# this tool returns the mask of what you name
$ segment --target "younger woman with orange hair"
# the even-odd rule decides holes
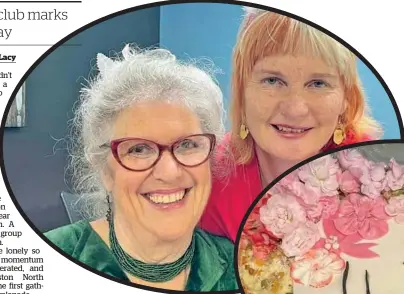
[[[200,224],[202,228],[213,233],[225,236],[235,241],[239,227],[246,212],[254,200],[267,185],[277,177],[301,161],[321,152],[340,146],[380,138],[382,131],[377,122],[372,119],[368,112],[365,96],[357,70],[356,57],[352,52],[337,41],[324,33],[300,21],[272,12],[246,7],[246,14],[240,29],[233,55],[233,62],[231,110],[232,129],[221,145],[221,151],[215,160],[218,166],[231,171],[224,174],[218,174],[214,180],[211,197]]]

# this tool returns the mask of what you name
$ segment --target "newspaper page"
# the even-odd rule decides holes
[[[235,133],[264,145],[273,139],[257,139],[263,131],[258,125],[273,119],[286,125],[288,116],[303,128],[293,133],[290,126],[274,126],[268,134],[289,142],[288,136],[298,140],[296,132],[305,132],[324,123],[328,138],[333,132],[326,128],[338,128],[337,104],[342,110],[351,107],[344,91],[323,90],[328,84],[318,79],[300,83],[305,71],[306,62],[321,63],[321,68],[331,68],[322,57],[334,54],[319,46],[310,57],[280,51],[265,61],[267,47],[262,47],[251,67],[266,63],[275,77],[266,78],[262,97],[257,94],[248,102],[246,88],[232,87],[242,72],[234,74],[236,63],[232,57],[242,37],[242,22],[248,25],[264,15],[252,9],[270,10],[274,14],[297,20],[322,32],[348,48],[358,59],[357,71],[366,95],[363,105],[383,129],[380,140],[400,140],[404,133],[400,110],[404,108],[402,69],[404,65],[402,34],[403,21],[399,1],[384,3],[352,1],[325,2],[321,1],[266,0],[249,2],[227,1],[128,1],[83,0],[79,1],[0,1],[0,104],[3,115],[1,127],[0,244],[0,294],[91,293],[134,293],[182,291],[192,292],[281,293],[264,287],[266,282],[249,275],[255,270],[245,268],[240,272],[234,252],[238,245],[238,220],[223,229],[220,224],[232,221],[225,214],[238,209],[234,199],[211,210],[220,221],[206,229],[196,230],[202,216],[209,211],[211,184],[211,163],[215,156],[211,151],[222,144],[220,133],[230,133],[234,125],[235,97],[242,97],[249,108],[239,108],[242,123]],[[181,147],[192,148],[206,146],[196,157],[180,151]],[[330,103],[318,98],[320,91],[342,97]],[[269,150],[283,154],[296,143],[284,143],[281,148],[268,146]],[[347,61],[341,57],[336,74],[348,69]],[[136,108],[131,99],[151,98]],[[162,100],[172,101],[163,107],[148,108]],[[182,100],[188,108],[177,108],[173,102]],[[321,131],[308,141],[314,142],[323,136]],[[201,64],[201,74],[191,69]],[[295,293],[308,293],[297,286]],[[330,82],[343,86],[337,79]],[[214,82],[206,77],[215,75]]]

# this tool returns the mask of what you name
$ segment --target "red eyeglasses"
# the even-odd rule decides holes
[[[162,145],[149,140],[138,138],[125,138],[114,140],[109,143],[101,145],[100,148],[110,148],[115,159],[124,168],[131,171],[145,171],[155,166],[161,157],[163,151],[168,150],[176,161],[180,164],[187,167],[195,167],[202,164],[208,160],[215,146],[216,142],[215,134],[197,134],[181,138],[172,144],[170,145]]]

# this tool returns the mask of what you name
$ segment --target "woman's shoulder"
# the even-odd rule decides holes
[[[62,237],[64,238],[67,237],[75,237],[77,238],[84,234],[88,231],[92,229],[88,221],[86,221],[82,220],[71,224],[65,225],[62,226],[48,231],[43,234],[49,239],[54,239],[56,240]]]
[[[105,242],[102,239],[98,233],[93,228],[94,223],[90,223],[87,221],[80,221],[75,223],[63,226],[44,233],[45,237],[65,253],[80,262],[94,269],[115,277],[126,280],[127,278],[120,268]]]
[[[75,250],[78,244],[84,241],[88,241],[92,236],[94,232],[93,231],[88,221],[83,220],[72,224],[62,226],[44,233],[44,235],[48,240],[61,249],[67,253],[71,255]]]
[[[234,250],[235,246],[230,240],[224,237],[212,234],[206,231],[201,229],[197,229],[195,233],[197,240],[198,244],[202,244],[203,247],[210,250],[210,252],[214,253],[225,260],[229,262],[233,263],[234,254]]]
[[[195,262],[197,268],[193,268],[193,270],[197,271],[199,275],[203,276],[204,282],[203,291],[214,291],[237,290],[238,286],[236,278],[234,263],[234,244],[229,240],[223,237],[217,236],[202,230],[197,229],[195,233],[197,246]]]
[[[261,192],[261,187],[258,164],[255,158],[249,164],[236,164],[233,159],[229,148],[224,145],[229,144],[230,134],[227,134],[221,143],[218,149],[218,155],[214,158],[215,172],[213,175],[211,194],[200,223],[201,228],[212,233],[228,237],[234,240],[238,230],[239,225],[249,207],[255,198]]]

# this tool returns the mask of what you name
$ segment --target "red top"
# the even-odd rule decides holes
[[[250,163],[242,165],[236,165],[229,178],[224,181],[221,177],[213,177],[212,190],[211,195],[203,215],[200,222],[200,227],[209,232],[217,235],[224,236],[235,242],[239,227],[245,214],[255,199],[263,189],[262,188],[258,163],[254,155]],[[225,166],[225,160],[229,158],[222,152],[229,143],[230,137],[228,133],[225,138],[219,146],[219,151],[215,161],[220,165]],[[352,132],[348,133],[343,143],[338,146],[347,145],[370,140],[372,139],[368,136],[359,137]],[[326,151],[337,147],[332,141],[324,147],[322,151]]]

